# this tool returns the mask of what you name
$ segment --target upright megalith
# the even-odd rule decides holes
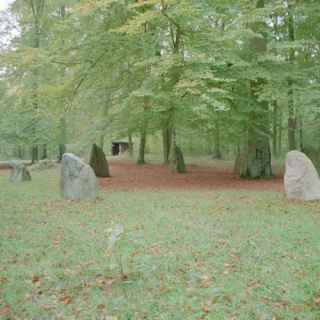
[[[320,181],[318,173],[310,159],[303,153],[298,151],[291,151],[287,154],[285,166],[285,171],[284,184],[286,195],[288,199],[292,199],[308,201],[311,200],[320,200]]]
[[[96,176],[99,177],[110,177],[108,163],[105,154],[102,149],[97,144],[93,144],[90,157],[90,165],[94,171]]]
[[[97,180],[94,172],[92,168],[81,160],[81,159],[73,154],[69,153],[65,153],[62,158],[61,169],[61,182],[60,180],[61,193],[64,198],[68,200],[86,200],[95,199],[97,196]]]
[[[20,161],[10,161],[9,164],[12,170],[11,173],[9,180],[14,183],[20,182],[31,181],[31,177],[30,173],[25,165],[25,164]]]

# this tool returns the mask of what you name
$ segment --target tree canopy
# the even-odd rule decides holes
[[[209,150],[216,157],[232,154],[244,159],[237,173],[246,177],[267,177],[271,175],[271,155],[277,157],[287,150],[300,149],[307,152],[319,152],[320,46],[320,7],[317,0],[227,0],[120,0],[15,0],[9,9],[1,14],[1,22],[5,27],[1,37],[0,109],[1,113],[0,137],[3,146],[21,153],[21,148],[32,148],[35,161],[42,149],[59,147],[61,157],[67,143],[89,144],[97,142],[103,146],[104,137],[126,137],[139,139],[139,162],[144,163],[145,144],[148,136],[162,136],[164,161],[173,163],[177,160],[176,147],[186,148],[191,137],[210,145]]]

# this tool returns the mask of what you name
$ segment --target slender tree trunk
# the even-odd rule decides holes
[[[31,163],[33,164],[39,161],[39,150],[38,146],[33,146],[31,152],[32,159]]]
[[[58,162],[62,161],[63,154],[67,152],[66,144],[67,142],[67,131],[66,114],[67,106],[66,108],[66,103],[65,101],[64,109],[63,113],[60,118],[60,122],[59,126],[60,132],[59,140],[58,153]],[[66,5],[62,4],[59,11],[60,17],[62,21],[63,22],[65,18],[66,10]],[[65,41],[64,37],[62,37],[61,42],[61,49],[64,49],[65,45]],[[64,67],[61,72],[61,76],[62,78],[65,76],[66,70]]]
[[[171,149],[170,153],[169,158],[170,167],[172,171],[177,171],[177,154],[176,136],[176,132],[174,128],[171,131]]]
[[[129,150],[129,155],[132,159],[134,153],[133,146],[133,142],[132,135],[130,132],[128,135],[129,148],[128,152]]]
[[[32,12],[32,39],[33,43],[32,46],[35,50],[41,48],[41,38],[42,32],[41,27],[41,18],[43,17],[44,13],[45,4],[45,0],[30,0],[29,4]],[[39,66],[35,66],[31,78],[33,90],[33,103],[32,101],[34,112],[35,120],[38,120],[38,112],[40,108],[40,104],[38,96],[38,90],[40,81],[39,76],[40,73]],[[37,138],[36,136],[37,132],[36,128],[37,124],[37,121],[34,121],[33,126],[33,134],[34,144],[31,151],[32,163],[38,162],[39,158],[39,148],[36,144]]]
[[[186,173],[186,168],[182,151],[181,150],[177,145],[176,138],[176,131],[173,127],[171,134],[172,139],[171,142],[170,162],[170,167],[173,172],[182,173]]]
[[[279,124],[279,108],[277,103],[276,100],[273,104],[273,115],[272,126],[273,132],[272,137],[273,155],[276,159],[279,155],[278,152],[278,148]]]
[[[103,134],[101,135],[100,136],[99,146],[103,151],[104,147],[104,135]]]
[[[163,159],[165,164],[167,164],[169,163],[170,153],[172,138],[172,131],[170,128],[166,128],[162,130],[163,149]]]
[[[289,150],[294,150],[297,148],[296,137],[296,120],[295,109],[294,96],[293,81],[290,77],[288,80],[288,137],[288,144]],[[294,19],[291,11],[292,9],[290,4],[288,4],[288,35],[290,43],[295,41]],[[289,63],[293,66],[295,58],[295,52],[294,48],[291,48],[289,54]]]
[[[221,159],[222,157],[220,145],[220,124],[219,117],[218,115],[216,122],[216,124],[214,132],[214,150],[213,159]]]
[[[48,158],[47,151],[47,146],[45,143],[42,147],[42,155],[41,159],[43,160]]]
[[[19,145],[18,148],[17,152],[18,156],[19,159],[23,159],[23,155],[24,157],[23,153],[23,149],[21,145]]]
[[[65,115],[60,118],[60,138],[59,149],[58,162],[61,162],[63,154],[66,153],[66,148],[67,132],[67,128]]]
[[[109,111],[109,107],[110,95],[108,91],[106,91],[106,98],[105,96],[106,101],[102,111],[102,120],[105,121],[106,124],[108,120]],[[105,132],[106,126],[104,126],[100,135],[99,144],[100,147],[103,151],[104,147],[105,137]]]
[[[278,143],[278,150],[277,152],[280,157],[282,153],[282,149],[283,133],[283,114],[282,110],[279,110],[279,126]]]
[[[303,152],[304,150],[304,143],[303,126],[303,117],[301,113],[299,116],[299,146],[301,151]]]
[[[144,129],[142,129],[140,136],[139,152],[138,157],[137,164],[141,165],[145,164],[145,156],[146,138],[146,130]]]
[[[291,81],[289,81],[288,106],[288,144],[289,150],[295,150],[297,145],[296,142],[296,120],[294,106],[293,92],[292,85]]]

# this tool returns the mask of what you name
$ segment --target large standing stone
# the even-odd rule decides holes
[[[61,190],[62,196],[66,199],[70,200],[95,199],[97,196],[97,180],[93,170],[90,166],[86,164],[78,157],[73,154],[69,153],[65,153],[62,158],[61,177]]]
[[[9,164],[12,169],[11,174],[9,180],[14,183],[19,182],[31,181],[31,177],[30,173],[26,167],[25,164],[20,161],[10,161]]]
[[[95,144],[93,144],[90,157],[90,165],[94,171],[96,176],[99,177],[110,177],[108,163],[105,154],[101,148]]]
[[[320,199],[320,180],[317,172],[313,164],[309,158],[303,153],[298,151],[292,151],[287,154],[284,182],[285,190],[288,199],[293,199],[309,201],[310,200],[316,200]]]

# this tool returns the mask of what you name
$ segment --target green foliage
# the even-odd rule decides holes
[[[8,48],[4,48],[0,59],[6,70],[0,75],[6,85],[1,100],[1,108],[11,112],[6,113],[6,123],[13,123],[15,115],[10,114],[28,111],[28,117],[19,117],[19,132],[32,119],[36,119],[28,135],[28,143],[22,134],[12,134],[12,127],[1,130],[9,143],[33,144],[52,136],[61,137],[58,124],[62,116],[69,119],[68,124],[69,141],[74,142],[80,135],[87,145],[103,136],[125,137],[128,133],[138,135],[143,127],[150,134],[154,134],[166,127],[174,127],[180,132],[194,132],[205,133],[211,139],[217,127],[216,118],[227,124],[223,129],[221,136],[224,144],[237,145],[241,135],[245,141],[246,131],[251,125],[250,116],[260,102],[268,103],[268,113],[271,119],[274,102],[280,107],[276,127],[279,131],[287,129],[288,106],[293,98],[294,118],[303,118],[305,136],[309,135],[319,113],[319,52],[318,48],[319,32],[319,7],[314,1],[268,0],[257,2],[245,0],[238,1],[180,0],[118,1],[110,0],[72,1],[34,0],[30,2],[16,0],[11,11],[20,32]],[[38,124],[38,117],[42,118],[49,119],[50,126]],[[249,83],[260,82],[253,96]],[[269,138],[274,137],[270,122]],[[32,3],[37,4],[39,9],[32,10]],[[260,125],[258,116],[255,126],[259,128],[264,122]],[[294,34],[289,33],[293,24]],[[58,143],[58,139],[53,139],[52,144]]]

